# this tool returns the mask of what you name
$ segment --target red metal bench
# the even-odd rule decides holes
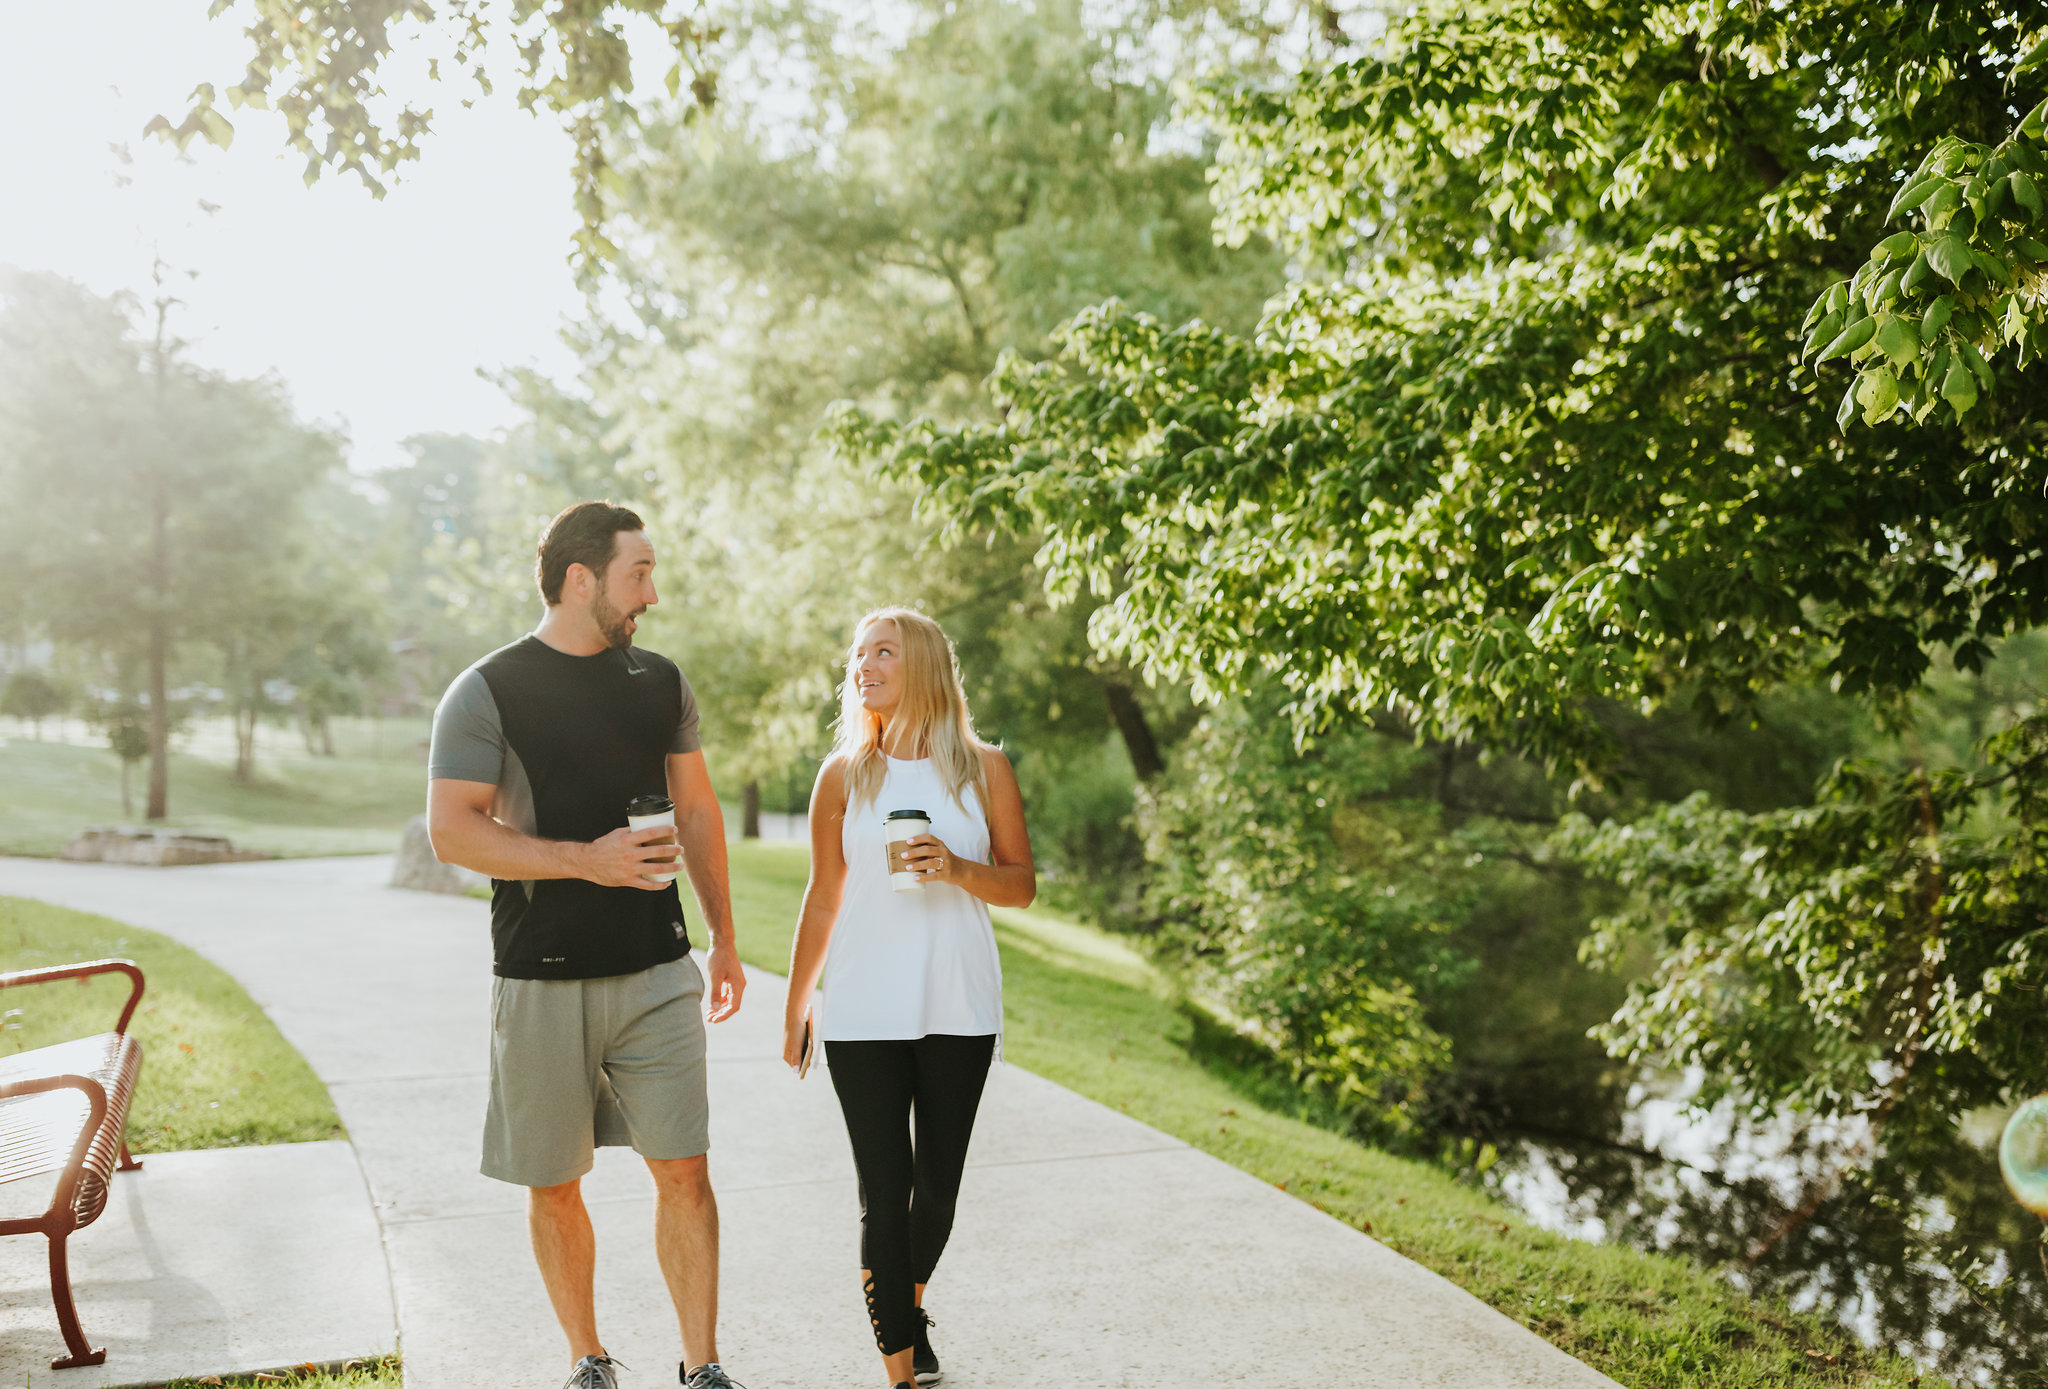
[[[106,1207],[112,1171],[140,1167],[121,1138],[140,1068],[141,1047],[126,1031],[145,988],[142,972],[131,960],[108,960],[0,974],[0,989],[119,972],[130,977],[131,993],[112,1032],[0,1057],[0,1183],[58,1173],[48,1210],[36,1217],[0,1220],[0,1235],[38,1233],[47,1236],[53,1301],[69,1354],[52,1359],[53,1369],[103,1364],[106,1351],[89,1347],[78,1321],[69,1278],[66,1243],[71,1234],[93,1222]]]

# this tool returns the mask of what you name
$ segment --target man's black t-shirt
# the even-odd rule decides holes
[[[508,826],[544,839],[589,842],[627,825],[626,806],[636,796],[666,794],[666,757],[697,750],[697,711],[693,693],[674,662],[630,646],[583,657],[567,655],[530,635],[485,657],[452,682],[435,715],[429,777],[488,783],[497,787],[491,814]],[[579,879],[493,882],[494,973],[508,978],[581,979],[632,973],[686,955],[689,945],[676,883],[660,891],[605,886]]]

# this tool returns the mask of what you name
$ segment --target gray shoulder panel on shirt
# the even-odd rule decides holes
[[[449,779],[501,785],[507,748],[500,714],[489,684],[480,671],[472,666],[452,681],[435,712],[429,755],[429,779]]]
[[[681,711],[678,725],[669,750],[672,755],[693,753],[700,749],[699,725],[700,715],[693,687],[678,667],[678,678],[680,683]]]
[[[516,752],[507,744],[498,707],[487,680],[472,666],[452,682],[435,712],[429,758],[429,778],[485,783],[497,787],[491,810],[493,817],[514,830],[530,835],[537,833],[536,807],[528,775]],[[534,884],[526,883],[530,899]]]

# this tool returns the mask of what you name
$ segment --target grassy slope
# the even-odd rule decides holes
[[[1267,1083],[1195,1056],[1192,1019],[1173,1004],[1151,965],[1114,937],[1039,912],[995,912],[1005,974],[1006,1054],[1014,1062],[1185,1140],[1323,1209],[1443,1275],[1632,1389],[1781,1385],[1938,1386],[1895,1355],[1864,1351],[1840,1328],[1749,1297],[1686,1260],[1575,1241],[1532,1227],[1515,1212],[1431,1164],[1373,1150],[1292,1116]],[[784,970],[807,865],[802,848],[758,843],[735,846],[731,870],[741,953],[752,965]]]
[[[322,1083],[237,983],[198,954],[158,934],[97,916],[16,898],[0,897],[0,960],[8,970],[110,957],[132,958],[145,972],[146,991],[131,1030],[144,1048],[144,1064],[126,1129],[130,1144],[138,1153],[340,1138],[344,1132]],[[80,984],[61,982],[0,991],[0,1051],[13,1052],[110,1029],[127,994],[127,979],[111,975]]]
[[[237,783],[228,764],[210,757],[174,751],[170,762],[170,826],[229,834],[238,846],[286,856],[385,852],[394,848],[405,821],[425,808],[425,767],[411,758],[270,756],[262,759],[254,782]],[[8,738],[0,746],[0,853],[53,856],[84,826],[139,822],[144,791],[143,768],[132,772],[135,816],[122,813],[119,761],[106,747]]]
[[[425,724],[418,720],[388,720],[377,745],[363,720],[352,720],[338,741],[340,757],[306,757],[285,738],[271,737],[259,759],[257,777],[250,783],[237,782],[231,772],[232,750],[221,737],[194,737],[195,751],[172,753],[169,827],[227,834],[240,847],[286,857],[390,852],[407,820],[425,810],[427,772],[417,743]],[[140,822],[145,786],[144,769],[131,772],[134,815],[123,813],[118,760],[103,744],[36,740],[14,734],[0,737],[0,854],[55,856],[85,826]],[[738,823],[739,806],[724,806],[728,821]]]

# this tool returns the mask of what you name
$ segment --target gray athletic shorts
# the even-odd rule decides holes
[[[577,1179],[592,1169],[595,1146],[630,1146],[647,1159],[676,1159],[700,1156],[709,1150],[702,975],[692,956],[632,974],[583,980],[495,979],[489,1101],[484,1132],[481,1171],[485,1176],[529,1187],[553,1186]]]

